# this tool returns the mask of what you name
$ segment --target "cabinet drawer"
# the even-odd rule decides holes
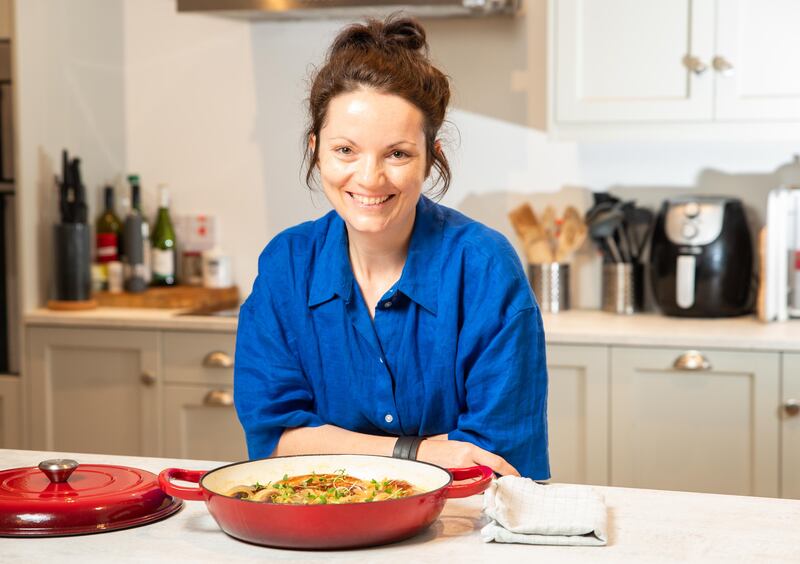
[[[169,457],[202,460],[235,461],[247,459],[247,450],[243,431],[238,421],[232,402],[232,389],[224,386],[180,385],[165,385],[164,390],[164,444],[165,456]]]
[[[235,348],[235,333],[163,332],[163,373],[164,381],[170,383],[192,383],[214,385],[230,385],[233,381],[233,363]]]

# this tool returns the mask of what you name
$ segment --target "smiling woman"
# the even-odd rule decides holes
[[[258,278],[240,314],[235,367],[235,404],[247,438],[251,458],[312,453],[379,454],[421,460],[447,467],[488,466],[500,474],[520,474],[538,479],[549,478],[546,419],[547,378],[541,315],[515,251],[502,235],[422,195],[423,186],[435,168],[439,196],[447,190],[452,174],[438,138],[450,97],[448,78],[428,61],[425,30],[413,19],[392,17],[349,26],[338,35],[313,80],[309,101],[306,161],[308,186],[319,183],[334,209],[322,218],[286,230],[271,241],[260,257]]]

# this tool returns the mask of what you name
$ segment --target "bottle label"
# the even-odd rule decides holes
[[[173,277],[175,274],[175,270],[174,249],[165,249],[165,250],[153,248],[151,258],[151,264],[153,276],[160,278]]]
[[[96,236],[97,258],[97,262],[104,263],[118,260],[118,238],[116,233],[98,233]]]

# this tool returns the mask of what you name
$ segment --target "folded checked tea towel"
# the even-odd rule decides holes
[[[603,546],[607,544],[607,513],[603,496],[588,486],[552,484],[548,485],[539,484],[530,479],[513,476],[504,476],[492,482],[484,495],[484,512],[493,520],[481,530],[482,539],[486,542],[521,543],[547,545]]]

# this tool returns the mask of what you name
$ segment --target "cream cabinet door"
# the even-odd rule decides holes
[[[158,332],[104,329],[30,327],[28,331],[28,422],[32,449],[148,456],[160,456],[160,394]]]
[[[235,461],[248,459],[244,434],[232,404],[233,394],[231,387],[211,387],[199,385],[170,385],[164,387],[164,423],[165,455],[169,457],[206,460]]]
[[[0,448],[13,449],[22,448],[20,423],[21,413],[20,407],[21,403],[21,394],[20,377],[16,376],[0,376]]]
[[[548,426],[551,473],[553,482],[607,485],[608,481],[608,347],[559,345],[547,346],[547,359],[549,379],[548,400]]]
[[[777,496],[779,492],[779,353],[738,352],[713,350],[700,351],[709,365],[703,366],[700,357],[690,357],[685,350],[675,349],[613,347],[611,353],[611,485],[618,486],[764,496]],[[682,363],[693,370],[674,368]]]
[[[699,121],[712,121],[714,73],[709,69],[713,52],[714,0],[550,0],[553,56],[554,106],[555,121],[559,123]]]
[[[718,2],[717,27],[717,45],[715,51],[716,120],[782,121],[800,120],[800,34],[797,29],[800,24],[800,3],[796,0],[722,0]]]
[[[781,497],[800,499],[800,414],[798,410],[800,406],[800,353],[785,353],[783,357],[782,376],[783,409],[782,438],[782,448]]]

